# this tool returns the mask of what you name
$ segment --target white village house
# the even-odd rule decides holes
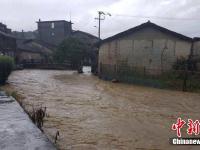
[[[163,27],[157,25],[149,21],[147,22],[135,27],[115,35],[106,39],[102,40],[99,46],[99,55],[98,70],[100,75],[111,76],[116,73],[120,71],[120,69],[125,68],[129,68],[129,70],[136,68],[143,71],[145,70],[147,74],[152,74],[157,75],[161,73],[161,71],[169,71],[177,60],[177,59],[182,57],[187,59],[191,55],[200,56],[200,39],[198,38],[193,39],[189,37],[183,35],[169,30]]]

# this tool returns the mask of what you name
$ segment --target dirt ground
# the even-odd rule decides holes
[[[174,146],[169,144],[169,138],[176,137],[176,132],[171,130],[172,123],[176,123],[177,118],[181,117],[186,120],[190,118],[195,120],[200,118],[200,94],[191,93],[158,89],[140,86],[117,83],[113,83],[101,80],[96,77],[86,73],[80,75],[72,71],[30,70],[24,70],[22,71],[16,71],[9,77],[10,86],[24,97],[24,103],[29,104],[42,105],[47,107],[48,116],[45,121],[44,130],[48,137],[53,141],[57,130],[60,134],[57,143],[58,149],[87,150],[135,150],[133,149],[142,150],[185,149],[200,149],[200,146]],[[182,136],[187,137],[186,132],[186,128],[182,128]]]

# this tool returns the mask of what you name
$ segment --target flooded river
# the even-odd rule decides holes
[[[118,83],[113,83],[101,80],[96,77],[89,74],[90,73],[78,74],[72,71],[38,70],[23,70],[13,72],[9,79],[10,86],[24,97],[24,103],[29,104],[42,105],[47,107],[48,116],[45,120],[44,127],[45,134],[52,140],[53,140],[57,131],[59,131],[60,135],[57,142],[57,148],[65,150],[69,149],[82,150],[132,150],[175,149],[199,149],[199,147],[173,146],[169,144],[169,138],[177,136],[175,132],[171,130],[171,125],[176,122],[177,117],[181,117],[184,119],[192,118],[193,119],[200,119],[200,94],[186,93],[175,91],[163,90],[139,86],[130,85]],[[187,132],[183,130],[183,135]]]

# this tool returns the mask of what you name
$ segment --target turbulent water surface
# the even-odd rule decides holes
[[[9,79],[10,86],[24,97],[25,97],[24,102],[27,104],[42,105],[47,107],[48,116],[45,121],[44,126],[44,130],[47,136],[52,140],[53,140],[57,131],[61,132],[57,142],[58,149],[94,150],[96,149],[103,150],[111,150],[154,149],[199,149],[199,147],[193,147],[173,146],[169,144],[169,138],[176,136],[176,132],[171,130],[171,125],[176,122],[177,117],[181,116],[184,119],[192,118],[193,119],[200,119],[200,95],[198,94],[178,92],[176,91],[163,90],[139,86],[130,85],[118,83],[113,83],[101,80],[89,73],[79,74],[73,71],[38,70],[24,70],[13,72]],[[182,129],[183,135],[186,135],[186,129]]]

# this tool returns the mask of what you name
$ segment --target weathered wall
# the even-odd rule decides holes
[[[144,68],[151,73],[160,73],[153,70],[161,70],[166,71],[172,68],[173,63],[175,62],[177,58],[182,57],[186,57],[190,54],[191,44],[190,42],[184,41],[170,35],[165,34],[161,32],[151,28],[146,28],[131,35],[109,42],[104,43],[100,48],[99,53],[99,66],[103,64],[114,65],[115,69],[116,68],[121,65],[126,65],[130,67],[137,67]],[[99,71],[103,71],[99,67]]]
[[[200,41],[199,40],[194,42],[193,51],[194,58],[197,62],[197,68],[199,72],[200,70]]]
[[[71,35],[72,29],[71,24],[70,22],[60,21],[49,21],[45,22],[38,22],[38,29],[39,35],[39,39],[50,44],[57,45],[59,45],[63,40]]]
[[[193,54],[194,55],[200,56],[200,41],[196,41],[195,43],[194,41]]]
[[[25,62],[29,62],[33,63],[34,62],[41,62],[42,61],[42,57],[40,53],[37,53],[25,51],[20,51],[20,52],[17,57],[18,58],[18,62],[22,63]]]
[[[16,47],[16,39],[12,37],[11,38],[8,34],[8,36],[4,33],[0,33],[0,55],[1,53],[8,56],[15,57]]]

